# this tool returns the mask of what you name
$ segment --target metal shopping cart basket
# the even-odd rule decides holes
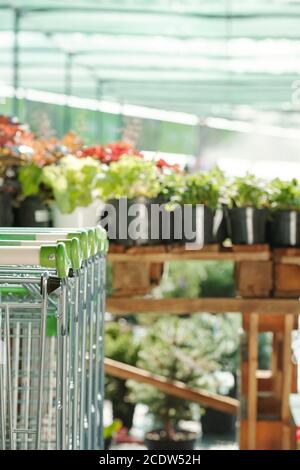
[[[105,304],[105,258],[107,250],[106,232],[99,226],[91,229],[70,231],[57,229],[0,229],[0,449],[101,449],[103,445],[103,331]]]

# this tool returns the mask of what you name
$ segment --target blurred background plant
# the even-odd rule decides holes
[[[129,324],[124,320],[107,322],[105,330],[105,345],[106,357],[131,365],[135,366],[137,362],[140,345],[138,340]],[[131,429],[135,405],[128,401],[128,388],[125,381],[111,376],[106,376],[106,384],[105,393],[106,399],[110,400],[112,404],[113,414],[113,419],[119,419],[126,428]]]
[[[177,380],[192,388],[214,391],[217,389],[217,383],[213,373],[219,369],[216,352],[209,345],[210,338],[206,335],[204,330],[198,330],[195,335],[194,324],[189,319],[172,316],[158,319],[148,330],[146,335],[143,339],[139,355],[138,366],[154,374],[162,376],[171,381]],[[193,412],[196,408],[189,402],[173,396],[168,395],[153,387],[145,384],[127,381],[131,389],[130,400],[134,403],[142,403],[147,406],[154,420],[154,426],[164,431],[163,436],[168,440],[174,440],[181,420],[190,420],[196,417]]]

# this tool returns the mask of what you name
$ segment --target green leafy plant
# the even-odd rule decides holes
[[[119,431],[121,429],[122,425],[121,421],[117,419],[116,419],[109,425],[104,427],[103,434],[104,439],[107,440],[113,437],[113,435]]]
[[[40,194],[40,186],[42,182],[43,169],[40,167],[32,163],[32,164],[24,166],[19,168],[18,173],[18,179],[20,183],[21,187],[21,196],[26,197]]]
[[[169,202],[181,202],[182,198],[185,188],[185,180],[183,174],[176,172],[169,172],[167,173],[162,173],[159,175],[160,185],[160,196],[165,200]]]
[[[270,208],[274,210],[293,210],[300,211],[300,187],[299,183],[297,179],[293,179],[289,181],[284,181],[277,178],[271,182],[269,186],[270,190],[270,194],[269,198]]]
[[[181,202],[184,204],[203,204],[211,209],[215,209],[221,204],[222,189],[224,182],[224,174],[217,168],[216,168],[208,172],[204,172],[186,175],[184,179],[184,189],[182,193]]]
[[[214,391],[216,386],[212,373],[217,370],[218,366],[215,360],[215,354],[210,349],[205,335],[200,332],[196,335],[192,324],[188,318],[169,317],[159,319],[149,330],[143,341],[139,357],[138,366],[152,373],[162,376],[171,381],[181,381],[189,387]],[[156,424],[164,429],[164,438],[171,440],[175,439],[180,419],[192,419],[194,405],[189,402],[173,396],[168,395],[149,385],[129,381],[132,391],[130,397],[133,402],[143,403],[149,407],[149,412],[154,416]]]
[[[158,170],[154,162],[145,160],[136,156],[124,155],[117,162],[113,162],[108,166],[103,166],[101,178],[98,183],[98,187],[104,200],[115,199],[119,199],[125,197],[129,199],[134,199],[140,197],[152,198],[158,196],[160,189],[160,185],[158,175]]]
[[[129,325],[126,321],[122,320],[118,322],[110,322],[106,324],[105,333],[105,353],[107,357],[131,365],[136,365],[140,348],[140,344],[134,336],[133,332]],[[111,400],[113,408],[114,417],[120,419],[126,427],[130,427],[133,415],[134,407],[129,401],[128,398],[129,393],[126,381],[114,377],[106,376],[106,383],[105,394],[107,399]]]
[[[100,170],[100,164],[92,158],[88,157],[81,159],[69,155],[60,159],[58,164],[46,166],[43,169],[41,180],[45,187],[50,189],[52,193],[55,202],[62,213],[70,213],[78,207],[84,207],[89,205],[97,197],[99,197],[99,191],[97,188],[97,180]]]
[[[222,315],[215,315],[208,313],[195,314],[191,319],[192,324],[195,331],[202,331],[207,338],[208,346],[208,352],[215,355],[216,360],[222,369],[236,374],[239,364],[239,352],[240,338],[239,333],[241,329],[241,317],[235,314],[225,313]]]
[[[253,174],[248,173],[243,177],[236,177],[233,181],[227,188],[228,206],[232,208],[244,208],[249,207],[258,208],[263,208],[268,206],[268,189],[264,180],[255,177]]]

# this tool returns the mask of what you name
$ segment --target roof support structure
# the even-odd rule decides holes
[[[73,58],[74,54],[69,52],[66,56],[65,67],[65,79],[64,90],[66,97],[66,101],[64,109],[64,113],[63,124],[64,133],[66,133],[70,130],[71,126],[71,110],[68,101],[68,97],[72,95],[72,74]]]
[[[17,116],[19,109],[19,101],[16,93],[19,87],[20,83],[20,58],[19,37],[20,29],[21,9],[14,9],[13,12],[14,16],[13,21],[13,32],[14,36],[13,47],[13,66],[12,70],[13,74],[13,80],[12,80],[15,92],[12,102],[12,111],[13,115]]]
[[[96,119],[95,126],[95,133],[96,141],[103,143],[102,141],[103,135],[103,118],[101,110],[97,110],[99,111],[95,113],[95,121]],[[104,83],[101,79],[97,79],[96,86],[96,98],[99,103],[102,100],[103,96],[104,87]]]

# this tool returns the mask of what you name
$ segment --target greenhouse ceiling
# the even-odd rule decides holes
[[[103,1],[99,0],[71,1],[26,0],[0,1],[0,82],[9,85],[58,93],[68,93],[85,98],[94,98],[195,114],[199,116],[222,115],[231,115],[236,109],[249,107],[265,111],[294,111],[299,109],[292,99],[300,71],[300,1],[276,0],[119,0]]]

